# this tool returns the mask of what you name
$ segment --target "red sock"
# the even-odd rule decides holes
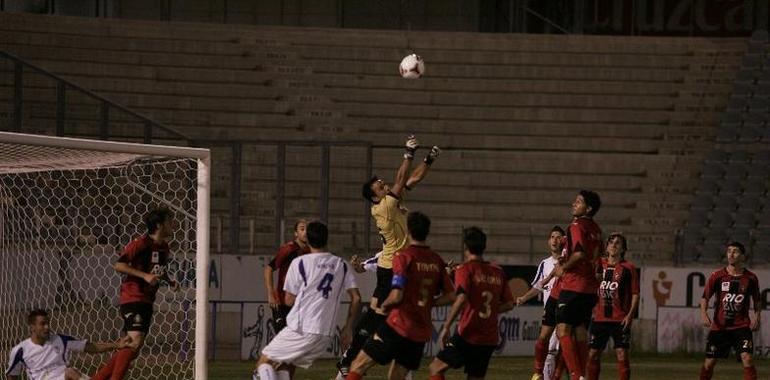
[[[579,355],[574,337],[570,335],[559,337],[559,340],[563,355],[571,378],[577,380],[580,376],[584,376],[584,369],[580,365]]]
[[[743,368],[743,379],[746,380],[757,380],[758,377],[756,368],[753,364],[752,366]]]
[[[713,368],[709,370],[708,371],[705,367],[701,367],[700,376],[699,380],[711,380],[713,373]]]
[[[135,353],[132,349],[128,348],[123,348],[116,353],[116,359],[114,367],[112,374],[111,380],[123,380],[127,371],[130,367],[132,360],[136,357]]]
[[[630,363],[629,359],[626,359],[622,361],[618,361],[617,366],[618,364],[618,374],[619,380],[629,380],[630,378]]]
[[[585,371],[588,361],[589,347],[587,341],[583,341],[577,340],[576,343],[577,350],[580,361],[580,367]]]
[[[547,342],[537,338],[535,345],[534,362],[534,371],[538,374],[543,375],[544,368],[545,362],[548,352]]]
[[[91,378],[93,380],[108,380],[112,374],[116,359],[118,353],[114,353],[110,359],[107,364],[100,368]]]
[[[586,368],[587,378],[589,380],[598,380],[600,373],[601,369],[600,358],[601,353],[600,352],[594,360],[588,359]]]
[[[348,380],[360,380],[364,377],[361,375],[354,371],[350,371],[346,377],[345,379]]]
[[[552,376],[552,380],[560,380],[564,370],[565,364],[562,354],[561,350],[559,350],[556,356],[556,361],[553,375]]]
[[[429,376],[429,380],[445,380],[445,378],[443,374],[437,374],[435,375],[431,375]]]

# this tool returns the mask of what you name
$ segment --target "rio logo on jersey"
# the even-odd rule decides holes
[[[619,287],[619,283],[616,281],[609,281],[605,280],[600,283],[600,292],[602,297],[607,298],[613,298],[615,293]]]
[[[726,293],[722,299],[722,303],[725,310],[732,311],[739,311],[742,307],[743,302],[746,297],[742,294]]]

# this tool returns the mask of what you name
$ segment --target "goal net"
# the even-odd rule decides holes
[[[0,358],[7,363],[10,348],[30,336],[25,316],[33,309],[42,308],[50,311],[51,331],[93,341],[113,341],[119,338],[123,323],[118,311],[118,299],[121,276],[114,271],[113,265],[126,244],[146,231],[143,219],[150,209],[162,206],[172,209],[175,223],[174,234],[169,240],[171,252],[167,273],[181,285],[177,292],[167,286],[160,286],[155,304],[152,326],[142,348],[129,373],[131,379],[205,379],[208,241],[208,150],[0,133]],[[90,376],[111,356],[111,352],[97,355],[81,353],[71,356],[69,365]]]

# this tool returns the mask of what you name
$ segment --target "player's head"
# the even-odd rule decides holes
[[[486,248],[486,242],[487,238],[485,233],[478,227],[473,226],[463,229],[463,241],[465,249],[465,253],[468,254],[479,255],[477,256],[483,255]]]
[[[430,229],[431,222],[428,216],[419,211],[415,211],[409,213],[407,217],[407,226],[410,237],[415,241],[421,242],[426,240],[429,233]]]
[[[563,243],[563,239],[566,234],[562,228],[558,226],[555,226],[551,229],[548,240],[548,245],[549,251],[553,254],[560,253]]]
[[[34,309],[28,314],[27,319],[28,324],[30,328],[31,336],[32,336],[38,339],[47,340],[50,334],[49,315],[47,311],[42,309]]]
[[[152,235],[158,233],[162,239],[173,234],[173,214],[168,208],[160,207],[149,212],[145,218],[145,222],[148,234]]]
[[[389,189],[388,185],[381,179],[375,175],[362,185],[362,196],[370,202],[375,203],[386,196]]]
[[[580,190],[580,191],[572,205],[572,213],[574,217],[580,217],[584,216],[593,217],[599,210],[601,206],[601,200],[598,194],[589,190]]]
[[[626,237],[622,234],[618,232],[615,232],[610,234],[607,240],[606,245],[606,252],[609,257],[624,259],[627,248],[627,241]]]
[[[319,221],[314,221],[307,224],[307,237],[308,243],[311,248],[319,249],[323,249],[327,246],[328,238],[328,230],[327,226],[323,223]]]
[[[728,244],[726,248],[726,252],[727,260],[729,265],[738,265],[742,264],[745,260],[745,248],[743,244],[737,241],[733,241]]]
[[[304,219],[298,219],[294,225],[294,238],[295,240],[304,244],[307,244],[307,228],[308,222]]]

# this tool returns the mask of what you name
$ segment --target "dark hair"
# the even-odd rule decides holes
[[[465,246],[472,254],[477,255],[481,255],[485,252],[487,238],[485,233],[478,227],[472,226],[463,230],[463,242]]]
[[[328,230],[327,226],[323,223],[319,221],[314,221],[307,224],[307,236],[308,244],[312,247],[317,249],[321,248],[326,247],[328,240]]]
[[[294,225],[294,231],[296,232],[300,224],[305,223],[307,228],[307,220],[301,218],[297,220]]]
[[[379,180],[379,179],[376,175],[372,177],[362,185],[362,194],[363,198],[370,202],[374,203],[374,202],[372,198],[376,195],[372,189],[371,187],[372,185],[373,184]]]
[[[168,208],[160,207],[149,212],[145,218],[146,227],[149,234],[155,233],[158,229],[158,225],[163,223],[172,218],[173,216],[172,212]]]
[[[430,231],[431,222],[428,216],[418,211],[414,212],[410,212],[407,217],[407,227],[410,235],[414,240],[421,241],[425,241]]]
[[[567,235],[566,234],[564,230],[559,226],[554,226],[551,230],[549,234],[549,235],[553,233],[554,232],[558,232],[563,236]]]
[[[727,247],[734,247],[738,248],[742,255],[745,255],[746,253],[745,247],[742,243],[735,241],[734,241],[727,244]]]
[[[583,198],[587,206],[588,206],[592,209],[586,214],[592,218],[599,210],[601,206],[601,200],[598,194],[592,191],[583,189],[579,193]]]
[[[621,233],[617,232],[614,233],[611,233],[607,239],[607,243],[608,243],[615,238],[616,238],[620,239],[622,250],[620,257],[623,259],[627,250],[627,240],[625,236]]]
[[[49,317],[49,315],[47,311],[43,309],[34,309],[28,314],[27,319],[28,325],[33,325],[36,321],[38,316]]]

